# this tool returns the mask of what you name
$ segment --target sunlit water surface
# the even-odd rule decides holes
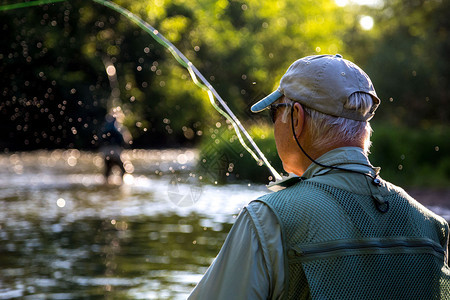
[[[124,152],[126,167],[132,174],[126,175],[123,184],[105,184],[102,175],[103,160],[99,154],[69,150],[58,150],[0,155],[0,299],[96,299],[185,299],[217,254],[239,211],[250,201],[267,192],[263,185],[201,185],[199,178],[203,174],[194,174],[194,166],[198,158],[196,152],[189,150],[142,151]],[[450,220],[450,210],[440,207],[431,208]]]
[[[219,186],[198,184],[198,178],[202,174],[192,174],[192,170],[197,158],[193,151],[172,150],[160,151],[132,151],[125,153],[125,160],[131,162],[132,175],[126,175],[123,185],[105,184],[102,175],[102,158],[99,154],[68,151],[37,152],[0,155],[0,299],[20,298],[33,299],[115,298],[126,299],[185,299],[218,252],[236,216],[245,204],[265,192],[264,186],[233,185]]]

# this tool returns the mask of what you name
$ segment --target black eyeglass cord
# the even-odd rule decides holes
[[[377,174],[374,176],[368,173],[366,173],[350,169],[343,168],[335,166],[327,165],[320,163],[315,160],[309,155],[306,152],[301,145],[297,138],[295,133],[293,113],[294,113],[293,105],[291,108],[291,122],[292,132],[295,140],[298,146],[306,157],[310,160],[315,164],[321,166],[321,167],[330,169],[339,170],[347,172],[360,174],[371,178],[372,180],[372,184],[376,186],[381,186],[381,182]]]

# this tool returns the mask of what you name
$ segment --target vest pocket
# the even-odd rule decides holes
[[[448,267],[443,264],[444,249],[434,241],[424,238],[367,238],[359,240],[343,240],[305,245],[298,245],[291,248],[287,253],[289,265],[289,270],[293,272],[300,267],[304,272],[312,299],[431,299],[438,299],[449,287],[448,276],[443,276]]]

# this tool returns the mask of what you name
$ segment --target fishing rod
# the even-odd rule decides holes
[[[231,123],[240,142],[246,151],[250,153],[253,158],[257,161],[259,165],[265,164],[277,181],[282,179],[280,175],[271,165],[267,159],[248,133],[239,120],[209,82],[205,78],[195,66],[169,41],[157,30],[149,24],[128,10],[108,0],[92,0],[92,1],[109,8],[119,13],[135,23],[142,29],[149,34],[160,44],[167,49],[181,65],[187,69],[194,83],[208,94],[211,105],[224,117]],[[0,11],[5,11],[15,9],[54,3],[67,1],[65,0],[37,0],[35,1],[5,5],[0,6]],[[257,153],[256,155],[247,145],[242,137],[240,130],[242,132],[253,148]],[[216,98],[224,110],[222,110],[215,102]]]

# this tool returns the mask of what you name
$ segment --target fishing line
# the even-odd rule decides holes
[[[265,164],[276,179],[280,180],[282,176],[273,168],[259,148],[226,103],[193,64],[169,41],[154,28],[146,22],[128,10],[108,0],[92,0],[92,1],[109,8],[121,14],[136,24],[142,29],[149,34],[160,44],[168,50],[181,65],[187,69],[194,83],[204,91],[207,92],[210,102],[214,109],[227,119],[231,123],[240,142],[246,151],[250,153],[253,158],[260,165]],[[67,0],[37,0],[30,2],[20,3],[0,6],[0,11],[5,11],[15,9],[54,3],[66,1]],[[241,130],[257,154],[248,147],[243,138],[240,132]],[[223,111],[215,102],[215,98],[224,109]]]
[[[66,0],[36,0],[38,1],[29,2],[17,3],[13,4],[5,5],[0,6],[0,11],[4,11],[16,9],[20,8],[24,8],[28,7],[41,5],[50,4],[54,3],[68,1]]]

